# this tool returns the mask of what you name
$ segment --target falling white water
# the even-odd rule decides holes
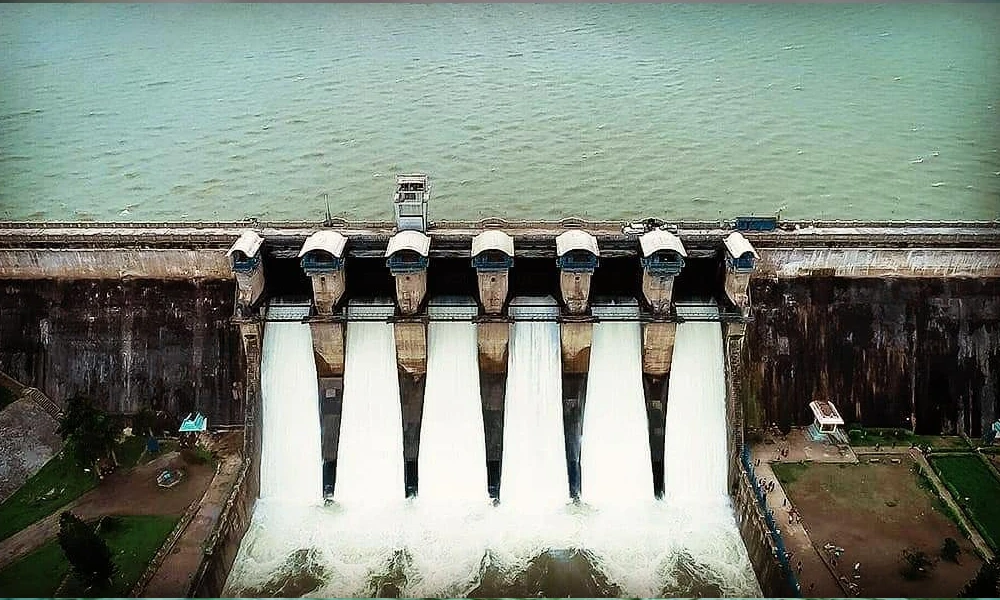
[[[268,319],[293,319],[287,322],[269,321],[265,324],[261,371],[262,421],[260,498],[304,504],[322,502],[322,460],[318,388],[310,328],[307,324],[295,320],[309,316],[309,306],[272,303],[267,310]]]
[[[288,506],[265,499],[258,502],[225,591],[232,595],[289,595],[354,597],[375,595],[380,589],[373,583],[388,576],[393,559],[406,552],[401,572],[389,577],[403,597],[456,597],[468,595],[483,581],[491,591],[504,590],[509,578],[519,581],[518,596],[538,594],[529,574],[543,552],[574,548],[583,550],[624,597],[652,597],[685,595],[752,596],[760,594],[723,488],[721,502],[693,506],[655,500],[646,492],[647,502],[628,506],[616,504],[615,496],[587,495],[587,483],[610,465],[587,457],[584,475],[585,503],[569,505],[563,438],[558,324],[520,321],[513,326],[506,407],[500,507],[473,500],[460,505],[439,499],[448,492],[442,475],[440,491],[426,478],[445,462],[428,463],[431,454],[445,456],[447,445],[424,427],[435,428],[437,409],[456,398],[438,398],[437,370],[450,352],[460,361],[474,361],[475,350],[467,335],[431,324],[430,369],[422,430],[419,496],[411,502],[403,499],[400,417],[391,326],[384,323],[350,323],[348,332],[348,394],[345,399],[343,436],[351,428],[391,449],[383,455],[368,450],[359,457],[354,486],[365,487],[368,474],[394,480],[391,504],[374,503],[382,485],[330,506]],[[595,331],[590,388],[586,412],[599,405],[600,378],[617,379],[623,393],[614,395],[616,408],[634,378],[617,361],[634,362],[639,341],[636,336],[635,324],[602,324]],[[679,327],[673,377],[715,377],[699,360],[677,362],[687,345]],[[551,319],[558,313],[552,298],[515,300],[511,313],[518,318],[541,313]],[[391,397],[389,416],[364,422],[357,418],[365,401]],[[551,596],[598,576],[591,568],[573,568]],[[471,412],[453,422],[461,438],[481,425],[481,417]],[[301,582],[304,573],[315,577],[315,588],[285,588],[286,582]],[[587,440],[613,438],[611,426],[595,434],[585,422]],[[465,365],[441,367],[452,379],[460,380]],[[705,431],[687,449],[691,455],[704,450]],[[502,575],[485,575],[481,568],[485,557]],[[718,458],[725,470],[725,423],[719,422],[723,452]],[[347,471],[338,470],[337,493],[347,492],[343,483]],[[482,474],[473,473],[469,487],[482,489]],[[450,464],[464,464],[456,441]],[[341,442],[338,469],[350,450]],[[349,406],[355,407],[354,425],[349,425]],[[467,487],[456,475],[455,489]],[[645,430],[634,436],[646,444]]]
[[[608,320],[594,324],[590,368],[586,400],[584,407],[581,449],[581,499],[593,506],[618,506],[649,502],[653,497],[653,482],[646,410],[641,377],[641,341],[638,304],[633,298],[606,304],[594,304],[591,311],[595,317],[632,318],[627,321]]]
[[[429,304],[428,367],[420,435],[418,478],[418,495],[421,505],[438,505],[474,501],[485,502],[488,498],[484,423],[480,393],[476,325],[470,321],[479,311],[472,298],[440,299]],[[434,320],[448,317],[464,318],[464,321]]]
[[[554,321],[559,312],[558,304],[551,297],[513,299],[509,311],[513,318],[547,317],[553,320],[539,321],[523,320],[515,322],[511,338],[508,380],[505,401],[500,491],[500,500],[503,505],[527,511],[545,511],[552,507],[565,504],[569,498],[563,424],[560,342],[559,324]]]
[[[393,325],[388,322],[352,320],[347,324],[344,388],[334,499],[338,504],[368,507],[403,503],[405,496],[402,422]],[[364,303],[352,301],[348,307],[348,317],[362,311],[368,316],[383,311],[386,318],[393,314],[393,308],[384,302]]]
[[[669,387],[665,431],[665,499],[679,505],[727,502],[727,470],[724,360],[721,325],[719,321],[687,321],[677,325]],[[717,306],[677,304],[678,316],[701,314],[718,314]]]

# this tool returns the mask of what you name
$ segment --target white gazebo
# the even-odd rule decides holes
[[[838,426],[844,425],[844,421],[833,403],[829,401],[812,401],[809,406],[814,415],[814,424],[816,428],[820,433],[829,434],[836,434]]]

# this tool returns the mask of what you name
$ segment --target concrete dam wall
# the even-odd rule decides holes
[[[221,280],[190,281],[157,279],[0,280],[0,370],[39,389],[60,404],[77,393],[88,396],[113,413],[135,413],[145,408],[165,411],[179,418],[198,409],[208,416],[212,425],[242,423],[244,407],[242,391],[245,371],[238,333],[229,322],[233,314],[235,283]]]
[[[706,301],[719,304],[725,342],[730,489],[752,561],[765,593],[778,593],[786,583],[773,560],[769,534],[742,487],[738,457],[745,429],[775,422],[785,427],[810,423],[809,401],[834,400],[849,422],[978,435],[997,415],[1000,296],[1000,228],[988,223],[922,225],[790,223],[775,231],[747,232],[733,243],[733,228],[719,223],[679,223],[650,250],[618,223],[511,223],[491,220],[474,224],[436,224],[425,238],[401,244],[391,224],[251,224],[91,226],[0,224],[0,369],[58,401],[82,392],[114,412],[131,413],[149,407],[181,416],[198,409],[214,424],[247,424],[244,474],[220,528],[217,552],[210,550],[199,579],[217,594],[247,525],[258,484],[260,433],[258,384],[263,307],[269,298],[291,298],[314,305],[310,321],[319,384],[325,470],[336,463],[345,354],[343,306],[352,299],[382,297],[396,304],[393,321],[402,405],[408,492],[416,483],[416,461],[426,371],[427,299],[441,295],[475,296],[479,303],[478,352],[491,490],[496,485],[509,341],[507,302],[514,296],[551,296],[559,300],[563,403],[571,484],[580,457],[569,440],[577,435],[587,387],[593,318],[589,303],[598,296],[630,296],[641,299],[642,369],[654,473],[662,473],[665,413],[676,322],[672,301]],[[506,230],[513,243],[508,256],[472,255],[473,238],[494,229]],[[341,253],[310,259],[308,246],[321,232],[337,232],[347,243],[313,247]],[[556,239],[577,230],[576,241],[568,250]]]
[[[756,280],[750,288],[756,307],[754,322],[749,325],[744,350],[747,378],[744,391],[746,425],[753,427],[776,423],[783,428],[811,423],[813,417],[807,406],[811,400],[828,399],[835,401],[846,421],[872,426],[912,428],[919,433],[962,433],[977,438],[997,418],[1000,371],[1000,278],[858,278],[815,276]]]

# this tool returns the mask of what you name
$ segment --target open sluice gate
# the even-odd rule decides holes
[[[319,408],[311,341],[304,308],[272,303],[265,329],[262,379],[264,415],[261,497],[228,584],[230,592],[267,589],[306,571],[319,582],[309,594],[374,596],[387,593],[428,596],[494,595],[504,590],[555,595],[578,588],[592,595],[751,595],[759,593],[726,494],[725,376],[722,366],[722,332],[719,322],[678,322],[665,424],[648,422],[643,384],[642,326],[639,303],[632,298],[591,301],[592,340],[577,419],[570,418],[562,382],[566,377],[559,304],[551,297],[519,297],[510,301],[509,316],[509,337],[502,335],[506,382],[499,414],[482,388],[483,322],[473,322],[479,308],[471,299],[435,298],[428,305],[426,375],[421,414],[407,414],[400,387],[401,366],[391,304],[353,300],[346,307],[346,356],[332,504],[322,507]],[[652,428],[666,426],[664,499],[654,496]],[[678,316],[716,310],[712,306],[677,306]],[[489,503],[490,478],[499,479],[499,507]],[[419,435],[407,441],[404,431],[417,418]],[[495,476],[488,476],[488,465],[500,462]],[[409,474],[407,455],[418,464]],[[415,498],[407,499],[407,487],[416,488]],[[384,315],[382,322],[371,320],[374,311]],[[549,577],[564,584],[542,584]],[[352,321],[355,310],[366,318]],[[580,504],[570,501],[578,489]]]

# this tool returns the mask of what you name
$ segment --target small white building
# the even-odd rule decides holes
[[[843,425],[844,421],[833,403],[828,401],[812,401],[809,406],[814,415],[814,426],[820,433],[829,434],[835,434],[837,431],[837,427]]]

